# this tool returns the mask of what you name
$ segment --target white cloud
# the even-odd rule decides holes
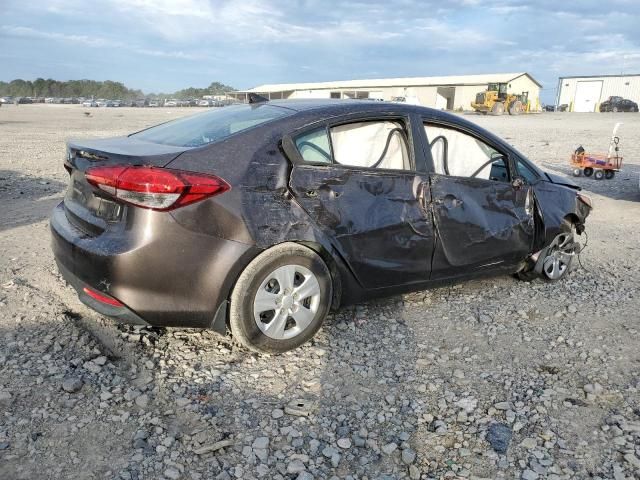
[[[114,48],[126,50],[144,55],[159,57],[176,58],[195,60],[205,58],[202,54],[185,53],[181,51],[168,51],[157,49],[149,49],[140,47],[123,42],[102,37],[72,34],[68,34],[38,30],[29,27],[8,25],[0,25],[0,32],[7,36],[22,37],[66,42],[83,46],[102,48]]]

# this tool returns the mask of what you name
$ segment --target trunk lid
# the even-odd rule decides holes
[[[65,167],[70,172],[70,182],[64,201],[66,214],[70,222],[86,235],[97,236],[106,230],[110,223],[117,223],[121,221],[127,207],[87,182],[84,174],[87,169],[97,166],[126,165],[149,165],[163,167],[191,148],[166,145],[138,140],[134,137],[116,137],[103,139],[93,139],[69,142]]]

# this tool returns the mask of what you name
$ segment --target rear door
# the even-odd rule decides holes
[[[473,270],[492,269],[514,265],[525,259],[531,250],[534,238],[533,211],[533,192],[514,172],[509,156],[476,135],[447,125],[425,122],[425,131],[432,158],[434,172],[431,176],[432,209],[438,238],[434,256],[432,280],[465,275]]]
[[[416,172],[416,152],[413,146],[412,135],[408,118],[384,117],[362,119],[316,126],[289,138],[289,156],[294,160],[289,184],[295,199],[331,240],[364,288],[379,288],[425,281],[429,279],[431,258],[434,246],[434,234],[431,215],[427,208],[427,199],[430,198],[428,176]],[[417,153],[424,155],[420,148]]]

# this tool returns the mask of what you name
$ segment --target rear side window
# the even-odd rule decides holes
[[[332,163],[331,151],[326,128],[323,128],[307,133],[297,138],[295,142],[296,146],[302,157],[306,162],[315,163]]]
[[[387,121],[361,122],[337,126],[330,129],[335,162],[344,165],[370,168],[408,170],[410,167],[406,134],[402,125],[397,122]]]
[[[411,166],[407,135],[406,131],[402,123],[395,121],[369,121],[345,124],[332,127],[328,131],[324,127],[304,134],[296,138],[295,142],[298,150],[304,161],[311,163],[334,163],[349,166],[367,168],[403,170],[410,170]]]
[[[219,108],[208,112],[179,119],[162,124],[132,135],[138,139],[155,143],[185,147],[198,147],[221,140],[233,134],[273,120],[291,115],[296,112],[288,109],[264,104],[256,105],[244,104]]]

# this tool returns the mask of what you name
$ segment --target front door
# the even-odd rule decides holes
[[[427,208],[430,196],[428,176],[415,173],[413,148],[406,122],[402,119],[361,121],[321,128],[300,134],[293,140],[298,154],[291,173],[290,187],[296,200],[333,242],[364,288],[380,288],[426,281],[429,277],[431,260],[434,246],[434,234],[431,215]]]
[[[432,269],[432,279],[440,279],[468,274],[474,270],[491,269],[514,265],[525,259],[531,250],[534,238],[533,199],[531,188],[512,176],[508,157],[476,137],[462,131],[427,123],[425,129],[431,149],[435,172],[431,177],[432,210],[438,238]]]

